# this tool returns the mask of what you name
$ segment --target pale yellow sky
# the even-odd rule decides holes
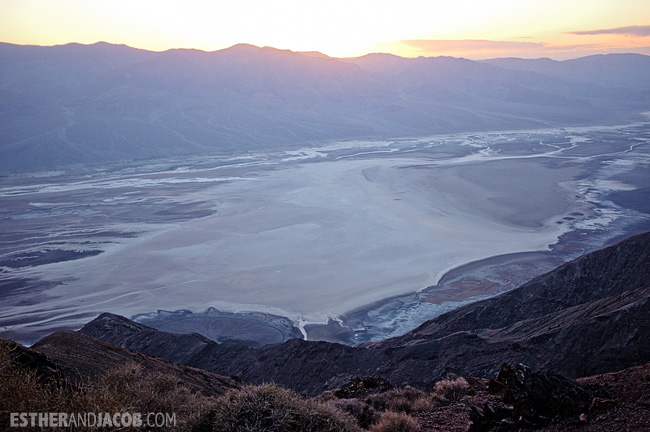
[[[389,52],[404,56],[424,56],[446,55],[480,58],[509,56],[567,58],[606,52],[636,52],[650,54],[650,1],[646,0],[407,0],[393,1],[361,0],[330,0],[323,2],[300,0],[245,0],[231,1],[179,0],[0,0],[0,41],[21,44],[52,45],[72,42],[89,43],[104,41],[157,51],[173,48],[193,48],[212,51],[243,43],[302,51],[318,51],[336,57],[357,56],[372,52]],[[593,32],[586,34],[576,34],[572,32]]]

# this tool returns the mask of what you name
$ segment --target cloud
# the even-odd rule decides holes
[[[495,52],[503,52],[527,50],[543,50],[547,45],[543,43],[508,41],[474,40],[402,40],[397,43],[426,52],[438,52],[442,53],[449,52],[478,52],[482,51]]]
[[[558,44],[542,42],[535,42],[522,40],[516,41],[507,41],[472,39],[456,40],[434,40],[419,39],[415,40],[402,40],[384,44],[384,46],[389,47],[388,51],[396,54],[409,57],[426,56],[437,56],[444,55],[456,57],[462,57],[477,60],[501,57],[537,58],[546,57],[558,60],[563,60],[597,54],[619,53],[627,53],[631,52],[648,55],[649,51],[647,46],[638,46],[620,42],[573,44]],[[643,27],[650,31],[650,27]]]
[[[591,44],[569,45],[556,45],[540,42],[514,41],[470,40],[401,40],[388,45],[400,47],[424,56],[441,55],[462,56],[475,59],[486,58],[493,58],[497,56],[538,57],[544,56],[567,57],[562,54],[580,53],[577,55],[601,48],[600,46]]]
[[[568,32],[569,34],[580,35],[593,35],[612,34],[616,34],[629,36],[646,37],[650,36],[650,26],[629,26],[625,27],[621,27],[609,29],[605,29],[582,31],[578,31]]]

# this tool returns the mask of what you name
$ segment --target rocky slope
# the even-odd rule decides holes
[[[218,344],[198,335],[174,335],[149,328],[115,315],[104,314],[81,329],[82,333],[102,338],[117,345],[226,375],[237,375],[245,381],[255,383],[272,381],[307,394],[317,394],[326,389],[340,386],[355,376],[371,375],[387,379],[398,385],[407,384],[431,390],[437,380],[451,373],[483,377],[494,376],[498,371],[499,359],[525,363],[534,369],[543,369],[572,377],[577,377],[609,372],[647,362],[650,356],[650,233],[646,233],[577,259],[506,294],[457,309],[428,322],[404,336],[360,347],[352,347],[324,342],[310,342],[296,339],[280,344],[255,349],[236,343]]]
[[[548,373],[530,370],[523,366],[517,366],[511,369],[511,373],[502,370],[496,378],[491,380],[483,379],[470,380],[475,391],[457,403],[444,404],[429,411],[413,414],[420,424],[422,432],[460,432],[536,430],[540,432],[561,432],[574,431],[587,432],[640,431],[650,430],[650,363],[611,373],[591,376],[573,381]],[[521,380],[513,379],[513,372],[519,374]]]
[[[185,366],[166,360],[118,347],[103,340],[82,333],[71,331],[61,331],[45,337],[29,349],[16,345],[17,352],[21,353],[21,363],[37,372],[43,370],[49,375],[57,373],[75,382],[81,382],[101,375],[118,366],[130,363],[136,363],[149,370],[172,375],[181,383],[191,390],[210,396],[215,396],[223,394],[230,389],[239,387],[240,383],[232,378],[215,374],[208,371]]]
[[[397,411],[409,416],[420,432],[493,432],[530,430],[599,432],[624,430],[629,431],[650,430],[650,363],[610,373],[573,380],[557,374],[535,370],[521,364],[504,363],[498,374],[491,379],[468,377],[442,380],[431,394],[409,387],[398,388],[383,379],[358,377],[338,389],[324,393],[315,399],[333,409],[351,413],[364,430],[371,428],[390,411]],[[129,351],[80,333],[65,331],[44,339],[34,350],[1,339],[3,373],[8,373],[6,361],[10,361],[18,374],[26,370],[35,372],[40,383],[58,388],[69,379],[76,383],[80,379],[89,384],[97,383],[93,374],[100,376],[109,369],[126,364],[138,363],[149,373],[172,374],[180,385],[213,398],[238,385],[226,378]],[[184,427],[175,430],[223,430],[210,424],[211,413],[203,417],[188,419],[188,412],[182,412]],[[0,426],[8,428],[6,416],[0,416]],[[111,317],[105,316],[104,323],[110,322]],[[87,394],[73,389],[81,397]],[[22,398],[27,395],[24,390],[20,389]],[[161,392],[159,404],[166,396]],[[221,400],[211,399],[218,405]]]
[[[491,299],[466,306],[428,322],[404,336],[375,344],[374,349],[396,349],[410,353],[410,357],[443,352],[440,360],[447,362],[450,368],[459,363],[465,363],[474,373],[482,376],[493,371],[487,359],[500,352],[532,366],[554,370],[575,377],[611,371],[613,365],[624,367],[642,363],[648,359],[648,316],[650,288],[650,234],[643,234],[629,239],[621,243],[581,257],[512,291]],[[462,361],[463,356],[469,356],[472,360]]]

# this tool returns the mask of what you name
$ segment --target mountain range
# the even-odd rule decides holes
[[[480,62],[457,58],[403,58],[387,54],[371,54],[357,58],[333,58],[317,53],[303,53],[241,44],[219,51],[176,50],[153,52],[104,43],[89,45],[72,44],[48,47],[0,44],[0,173],[35,171],[77,164],[99,164],[175,155],[227,154],[298,147],[345,139],[383,139],[444,133],[601,124],[629,121],[632,115],[650,108],[649,57],[635,54],[610,54],[560,62],[549,60],[498,59]]]

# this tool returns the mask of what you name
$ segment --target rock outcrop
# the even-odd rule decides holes
[[[591,404],[596,400],[608,400],[609,396],[603,388],[594,386],[582,385],[561,375],[537,371],[533,371],[528,367],[522,364],[514,366],[503,364],[497,377],[489,382],[488,388],[490,393],[499,395],[502,403],[485,402],[482,407],[473,406],[470,415],[472,423],[471,431],[486,431],[507,426],[514,428],[521,428],[546,426],[558,418],[579,418],[580,414],[587,412]]]

